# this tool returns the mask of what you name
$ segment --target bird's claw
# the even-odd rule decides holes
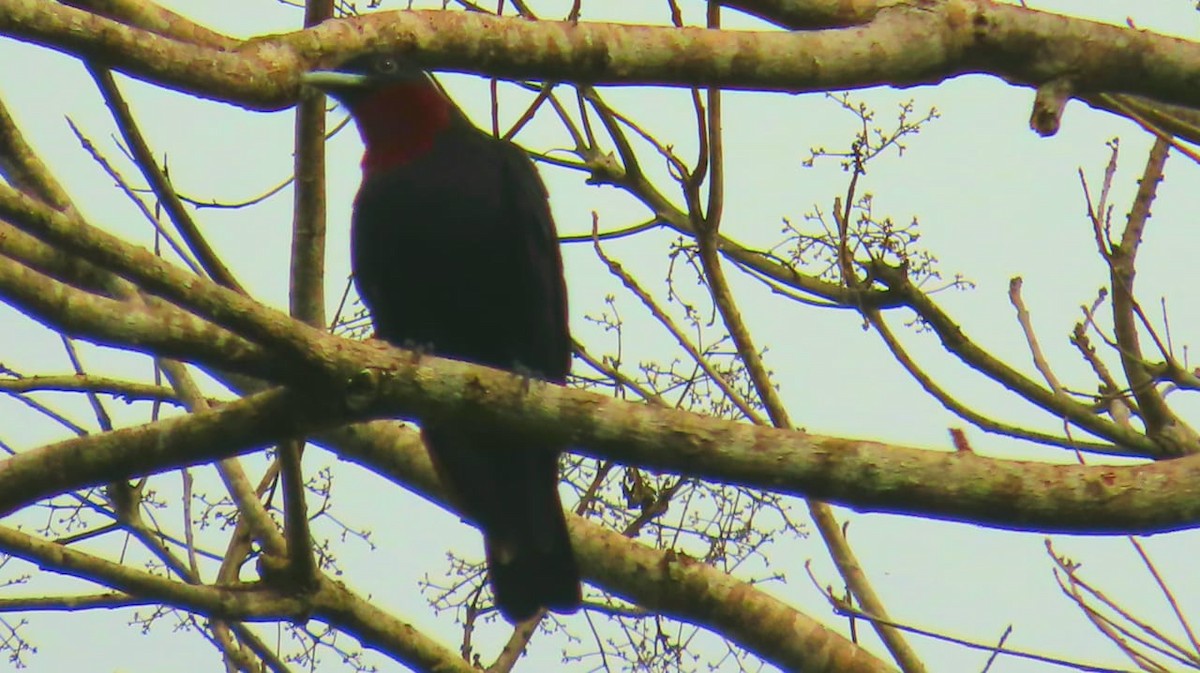
[[[521,378],[521,389],[522,393],[527,394],[530,390],[532,380],[539,380],[542,378],[540,374],[532,369],[520,363],[515,363],[511,371]]]
[[[425,355],[433,353],[433,343],[421,342],[411,339],[407,339],[402,343],[402,347],[410,352],[410,364],[415,365],[419,364]]]

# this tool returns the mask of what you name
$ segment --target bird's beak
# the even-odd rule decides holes
[[[358,89],[368,86],[371,80],[367,75],[356,73],[351,73],[329,70],[317,70],[304,73],[301,77],[302,83],[323,91],[332,92],[340,90],[349,90]]]

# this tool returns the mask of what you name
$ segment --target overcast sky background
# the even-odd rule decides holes
[[[973,75],[932,87],[865,90],[852,94],[876,108],[878,125],[889,129],[899,103],[913,98],[917,114],[936,106],[942,117],[907,142],[908,150],[873,163],[859,190],[875,194],[875,212],[902,222],[919,217],[923,246],[937,255],[944,275],[962,272],[978,285],[972,292],[945,292],[936,297],[971,337],[1024,372],[1034,372],[1007,296],[1009,278],[1024,277],[1024,296],[1048,357],[1067,384],[1091,391],[1093,380],[1066,340],[1071,328],[1108,277],[1095,251],[1077,170],[1098,186],[1109,152],[1105,142],[1120,137],[1122,162],[1113,189],[1119,227],[1143,166],[1151,137],[1123,119],[1071,102],[1058,135],[1044,140],[1027,128],[1033,91]],[[990,643],[1012,624],[1008,646],[1131,669],[1057,590],[1043,537],[888,515],[855,515],[843,510],[853,547],[896,620]],[[796,422],[815,432],[949,450],[947,428],[965,426],[920,391],[855,315],[784,303],[748,278],[738,277],[734,288]],[[798,222],[817,205],[825,212],[845,189],[845,175],[832,159],[807,170],[801,165],[812,147],[847,148],[857,121],[822,95],[730,93],[724,97],[728,181],[723,233],[754,247],[777,242],[782,218]],[[432,615],[417,590],[414,578],[442,571],[446,540],[460,553],[479,554],[479,536],[453,517],[357,468],[340,465],[327,452],[307,452],[308,469],[334,465],[339,516],[372,532],[376,550],[352,540],[338,556],[349,585],[454,648],[459,634],[450,614]],[[149,244],[152,234],[135,210],[80,147],[65,122],[67,115],[131,178],[137,173],[114,147],[112,122],[90,79],[75,58],[0,38],[0,94],[29,138],[91,220],[128,239]],[[151,146],[169,157],[174,183],[183,193],[233,202],[261,194],[291,173],[292,111],[256,113],[120,79]],[[40,647],[30,671],[215,671],[221,666],[214,650],[193,633],[173,633],[165,620],[146,636],[127,624],[133,611],[38,615],[25,633]],[[1190,341],[1200,324],[1179,284],[1195,263],[1200,174],[1185,158],[1172,156],[1139,260],[1138,296],[1157,321],[1159,298],[1167,297],[1175,348]],[[255,297],[286,309],[291,189],[252,209],[201,212],[203,231]],[[620,288],[585,245],[565,248],[575,334],[599,354],[613,343],[583,318],[602,310],[604,294],[617,294],[629,323],[626,362],[672,354],[671,341]],[[1171,634],[1180,632],[1126,539],[1053,536],[1055,548],[1082,563],[1093,584]],[[914,356],[965,402],[996,417],[1054,432],[1059,425],[952,361],[932,336],[903,332]],[[359,139],[351,128],[329,142],[328,296],[331,316],[349,271],[347,221],[358,178]],[[561,234],[585,233],[597,209],[603,230],[642,221],[642,206],[615,189],[588,187],[577,173],[543,168]],[[772,571],[786,572],[789,582],[764,588],[827,624],[845,630],[803,571],[809,560],[822,584],[841,585],[817,537],[780,543],[771,551]],[[609,101],[692,158],[695,144],[689,95],[682,90],[625,88],[608,90]],[[1194,2],[1154,2],[1032,2],[1030,6],[1122,24],[1130,14],[1141,28],[1191,38],[1200,24]],[[301,12],[274,2],[163,2],[213,29],[244,37],[293,30]],[[69,369],[56,340],[43,328],[0,306],[0,362],[29,373],[61,373]],[[1143,540],[1188,615],[1200,613],[1194,567],[1200,536],[1190,531]],[[664,298],[664,258],[671,235],[657,234],[612,243],[606,248]],[[22,449],[64,437],[63,430],[0,397],[0,440]],[[978,671],[987,654],[912,636],[932,671]],[[983,454],[1071,462],[1075,457],[1062,450],[1024,446],[968,428],[973,448]],[[663,3],[611,1],[586,5],[584,19],[663,22]],[[486,79],[450,75],[442,79],[477,122],[487,124]],[[147,375],[147,359],[85,347],[85,362],[99,371]],[[517,139],[539,149],[566,145],[554,119],[545,113]],[[564,642],[535,639],[524,670],[551,670]],[[82,583],[39,576],[29,587],[4,587],[0,596],[86,587]],[[996,673],[1065,670],[1004,657],[991,668]],[[488,662],[509,630],[496,625],[476,635]],[[122,424],[145,422],[147,405],[109,405]],[[508,121],[521,113],[526,93],[512,93],[501,110]],[[74,420],[94,428],[86,403],[64,402]],[[1186,418],[1195,418],[1195,404],[1178,394],[1171,398]],[[11,517],[4,523],[38,526],[42,512]],[[539,2],[543,17],[561,15],[568,3]],[[752,26],[727,10],[727,26]],[[384,672],[404,668],[371,655]],[[874,651],[881,652],[868,628],[859,627]],[[690,4],[688,18],[701,19],[698,3]]]

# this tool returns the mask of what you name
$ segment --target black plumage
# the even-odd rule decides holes
[[[572,363],[561,258],[545,190],[532,162],[519,147],[477,130],[425,74],[396,56],[371,55],[350,60],[334,72],[311,72],[306,79],[342,101],[355,117],[366,146],[363,181],[355,203],[352,225],[352,265],[359,292],[372,315],[377,337],[402,346],[416,346],[438,355],[516,371],[562,384]],[[462,422],[427,422],[421,428],[434,463],[465,513],[478,524],[484,534],[490,578],[498,607],[509,621],[521,621],[543,608],[573,612],[580,604],[579,578],[557,489],[560,447],[543,446],[519,436],[501,434]]]

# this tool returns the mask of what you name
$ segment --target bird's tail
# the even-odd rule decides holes
[[[581,603],[580,576],[572,550],[558,489],[558,451],[532,449],[523,439],[481,430],[466,424],[427,424],[422,430],[434,464],[465,513],[478,524],[484,535],[490,579],[497,607],[509,622],[525,621],[543,607],[559,612],[575,612]]]
[[[524,516],[504,521],[502,525],[486,525],[484,533],[489,574],[496,604],[505,618],[514,623],[527,619],[543,607],[558,612],[575,612],[581,604],[580,576],[572,550],[564,515],[557,490],[532,489],[526,492]]]

